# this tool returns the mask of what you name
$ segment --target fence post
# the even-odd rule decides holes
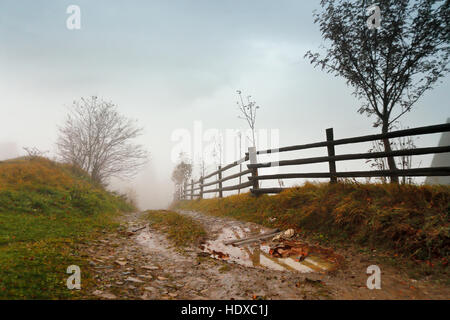
[[[183,200],[186,200],[187,198],[187,180],[185,180],[184,183],[183,198]]]
[[[223,182],[219,181],[218,185],[219,187],[219,198],[223,198],[222,183]],[[222,173],[221,168],[223,167],[219,166],[218,167],[218,171],[219,169],[218,176],[218,180],[220,180],[222,179]]]
[[[334,160],[330,160],[329,162],[330,182],[331,183],[335,183],[337,182],[336,171],[336,164]],[[330,128],[326,129],[326,134],[327,142],[335,141],[334,140],[334,135],[333,128]],[[329,157],[334,157],[335,155],[335,149],[334,145],[328,145],[327,148]]]
[[[242,163],[240,163],[239,166],[239,173],[242,173]],[[242,176],[239,176],[239,186],[242,182]],[[238,194],[240,194],[240,189],[241,191],[240,187],[238,190]]]
[[[194,189],[193,191],[194,187],[194,181],[195,180],[191,179],[191,200],[193,200],[194,194]]]
[[[258,175],[258,169],[256,168],[252,168],[251,171],[253,185],[252,188],[253,191],[257,191],[259,188],[259,181],[256,179]],[[248,148],[250,164],[257,164],[257,158],[256,147],[250,147]]]
[[[200,185],[200,199],[203,199],[203,177],[200,177],[200,181],[199,179]]]

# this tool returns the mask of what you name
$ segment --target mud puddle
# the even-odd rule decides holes
[[[307,273],[315,272],[320,273],[333,270],[337,267],[338,259],[328,252],[324,253],[319,250],[312,250],[301,243],[293,241],[273,243],[270,238],[266,240],[261,240],[250,243],[240,245],[226,244],[226,242],[235,239],[244,239],[250,237],[267,233],[267,230],[254,227],[248,227],[232,226],[223,228],[216,239],[207,241],[200,246],[201,250],[210,254],[211,257],[232,263],[236,263],[247,267],[251,267],[284,271]],[[300,254],[302,250],[307,250],[307,254]],[[280,252],[284,254],[277,254]]]

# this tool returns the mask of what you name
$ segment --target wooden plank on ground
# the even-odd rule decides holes
[[[270,231],[269,232],[254,236],[242,239],[236,239],[222,242],[226,245],[231,245],[229,244],[238,245],[248,243],[264,239],[276,236],[277,234],[281,233],[279,229],[275,229]]]

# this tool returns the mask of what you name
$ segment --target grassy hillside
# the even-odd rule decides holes
[[[211,214],[255,222],[271,227],[286,228],[293,228],[310,236],[313,235],[321,240],[350,242],[364,247],[386,249],[416,261],[423,261],[430,266],[447,269],[450,250],[450,188],[446,186],[426,186],[341,183],[335,185],[310,183],[303,186],[289,189],[278,195],[256,197],[246,194],[231,196],[221,199],[210,199],[178,202],[173,207],[180,209],[196,210]]]
[[[86,260],[77,249],[77,245],[94,237],[101,231],[115,227],[112,217],[120,212],[134,209],[123,199],[106,191],[101,187],[93,184],[86,173],[79,169],[42,158],[23,158],[0,162],[0,299],[51,299],[80,297],[84,288],[91,282]],[[80,266],[82,275],[81,280],[82,292],[67,290],[66,281],[69,276],[66,272],[67,267],[72,264]]]

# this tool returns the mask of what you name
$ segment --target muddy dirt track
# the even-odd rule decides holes
[[[146,224],[140,219],[141,213],[131,214],[123,217],[122,222],[124,232],[105,234],[103,238],[91,243],[83,249],[90,258],[90,264],[95,275],[96,286],[85,292],[87,299],[256,299],[450,299],[450,292],[448,288],[408,278],[391,267],[378,264],[381,269],[381,290],[369,290],[366,286],[367,277],[366,270],[368,266],[377,263],[369,257],[356,254],[349,251],[336,250],[336,254],[343,257],[337,268],[321,263],[320,257],[308,259],[301,266],[285,259],[281,261],[272,259],[262,250],[256,250],[259,245],[252,244],[235,249],[227,260],[215,259],[209,254],[214,245],[222,243],[223,237],[244,237],[248,234],[263,233],[268,230],[255,224],[214,217],[192,212],[178,212],[192,217],[203,224],[208,233],[208,241],[201,247],[191,247],[182,251],[173,247],[164,235],[148,227],[130,233]]]

